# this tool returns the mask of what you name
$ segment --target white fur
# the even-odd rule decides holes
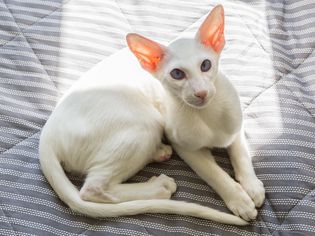
[[[144,213],[164,213],[188,215],[231,224],[243,225],[247,223],[236,216],[224,213],[196,204],[170,200],[171,194],[177,189],[174,180],[164,175],[152,178],[145,183],[121,184],[150,162],[167,160],[171,154],[171,148],[161,143],[164,124],[166,96],[161,84],[141,69],[136,61],[126,49],[102,62],[82,78],[61,100],[44,127],[41,135],[39,151],[42,170],[48,181],[59,197],[75,211],[79,212],[92,217],[111,217]],[[80,191],[71,183],[64,172],[63,168],[68,171],[87,175],[83,186]]]
[[[246,220],[256,219],[257,213],[256,207],[261,206],[264,200],[265,193],[262,182],[255,175],[242,127],[242,113],[238,94],[230,82],[218,69],[219,55],[210,48],[206,47],[199,43],[198,39],[180,39],[171,44],[165,52],[165,60],[161,64],[159,69],[153,75],[160,80],[167,93],[165,128],[167,136],[175,150],[186,163],[221,196],[231,211]],[[236,178],[240,183],[235,181],[217,165],[210,151],[212,147],[219,147],[228,148]],[[178,81],[171,78],[170,72],[174,67],[179,68],[185,72],[186,78]],[[212,68],[207,72],[202,72],[199,67],[204,59],[209,59],[212,63]],[[200,98],[193,95],[200,90],[208,91],[208,95],[200,106]]]
[[[168,200],[177,189],[174,180],[164,175],[152,178],[145,183],[121,184],[150,162],[167,160],[171,154],[171,147],[161,143],[162,135],[164,130],[173,147],[184,161],[221,196],[230,210],[236,215],[246,220],[256,219],[257,213],[256,207],[262,206],[265,194],[263,184],[255,175],[242,127],[242,115],[239,98],[236,91],[230,82],[219,70],[219,55],[224,45],[224,11],[222,6],[217,6],[208,16],[194,39],[179,39],[167,47],[135,34],[128,34],[127,39],[128,45],[143,67],[159,80],[155,80],[141,69],[133,57],[125,50],[100,64],[83,78],[63,98],[45,125],[40,139],[40,161],[44,175],[60,198],[74,210],[95,217],[108,217],[146,213],[170,213],[194,216],[226,223],[243,225],[247,223],[238,217],[195,204]],[[212,147],[227,147],[238,183],[219,167],[211,153]],[[87,175],[83,186],[79,192],[69,180],[62,169],[61,163],[65,170]],[[212,67],[207,71],[200,69],[204,59],[211,60]],[[171,72],[173,69],[182,70],[186,76],[174,79]]]

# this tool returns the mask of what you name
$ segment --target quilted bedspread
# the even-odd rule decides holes
[[[267,0],[236,1],[198,0],[143,0],[0,0],[0,235],[202,235],[239,235],[243,236],[264,235],[284,236],[303,235],[315,235],[315,36],[315,2],[311,0]],[[93,219],[74,213],[60,201],[43,176],[39,166],[38,153],[39,136],[42,128],[60,97],[81,75],[103,59],[126,46],[125,35],[129,32],[136,32],[166,44],[177,37],[193,35],[208,12],[218,3],[224,4],[226,18],[226,46],[221,57],[221,70],[232,80],[240,95],[244,113],[246,134],[250,145],[255,171],[266,187],[266,201],[259,211],[258,219],[245,227],[225,225],[210,221],[177,215],[149,214],[127,217]],[[195,202],[227,212],[227,208],[219,196],[208,186],[179,158],[175,156],[168,162],[151,164],[130,180],[136,182],[144,181],[154,175],[165,174],[174,177],[179,187],[172,199]],[[217,161],[229,174],[234,175],[225,150],[214,150]]]

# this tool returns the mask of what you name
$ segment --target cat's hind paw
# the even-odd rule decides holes
[[[156,191],[156,195],[155,198],[158,199],[169,199],[174,192],[176,191],[177,187],[177,186],[173,178],[171,178],[163,174],[161,174],[161,175],[157,177],[156,176],[150,177],[152,178],[148,181],[154,185],[154,190]]]
[[[170,145],[166,145],[162,143],[158,149],[154,157],[154,161],[157,162],[161,162],[166,161],[170,159],[172,154],[172,147]]]

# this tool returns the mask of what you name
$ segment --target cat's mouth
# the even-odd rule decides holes
[[[190,97],[184,97],[183,99],[186,104],[191,107],[198,109],[202,109],[206,107],[210,104],[214,97],[215,93],[213,93],[209,94],[204,98],[197,98],[192,96]]]
[[[199,109],[201,109],[207,106],[209,103],[211,99],[207,97],[208,98],[202,99],[187,101],[184,102],[191,107]]]

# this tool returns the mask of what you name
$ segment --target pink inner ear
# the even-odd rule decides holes
[[[222,5],[217,5],[211,12],[207,17],[200,27],[198,32],[199,34],[199,39],[204,46],[212,47],[217,53],[221,52],[223,48],[225,43],[224,32],[224,10]]]
[[[127,42],[130,49],[132,51],[139,61],[142,67],[146,70],[152,73],[156,71],[157,69],[158,64],[161,60],[164,54],[164,50],[161,45],[155,42],[137,34],[132,33],[127,35]]]

